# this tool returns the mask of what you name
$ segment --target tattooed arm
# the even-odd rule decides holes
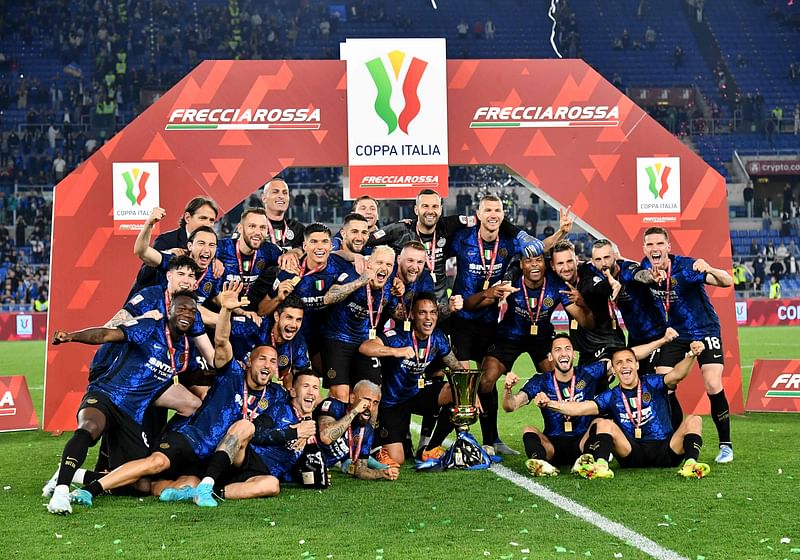
[[[123,331],[117,328],[94,327],[73,332],[59,331],[54,332],[53,345],[57,345],[70,342],[77,342],[90,345],[98,345],[110,342],[118,343],[125,341],[125,335]]]
[[[447,355],[443,357],[443,362],[446,367],[452,369],[450,370],[455,370],[462,369],[461,362],[457,359],[452,351],[447,354]]]
[[[123,308],[118,311],[107,323],[103,325],[106,328],[114,328],[134,318],[127,310]]]
[[[326,445],[330,445],[344,435],[350,425],[357,415],[363,412],[369,408],[370,402],[363,398],[357,405],[344,416],[341,419],[337,420],[330,416],[324,415],[320,416],[319,420],[320,434],[320,441]]]
[[[356,290],[366,285],[369,280],[374,277],[374,273],[370,269],[366,269],[362,276],[356,280],[345,284],[335,284],[329,288],[323,298],[323,303],[325,306],[341,302]]]

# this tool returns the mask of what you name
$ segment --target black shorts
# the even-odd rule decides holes
[[[322,347],[323,387],[328,388],[335,385],[348,385],[352,388],[359,380],[366,379],[380,386],[382,382],[380,363],[379,359],[365,356],[358,351],[360,344],[356,343],[347,343],[330,339],[322,339]]]
[[[106,418],[106,425],[104,433],[104,451],[107,452],[108,460],[107,469],[112,470],[127,462],[149,456],[150,451],[148,435],[143,427],[119,408],[105,394],[98,392],[87,392],[80,403],[79,411],[88,408],[94,408],[101,412]]]
[[[155,478],[167,480],[175,480],[181,476],[195,476],[201,479],[205,474],[207,465],[207,461],[201,461],[197,456],[192,447],[191,441],[179,432],[167,431],[162,436],[157,447],[153,451],[157,451],[167,456],[170,461],[170,466],[168,470],[160,474]]]
[[[572,465],[581,454],[580,443],[581,437],[553,436],[555,437],[548,437],[555,450],[554,455],[550,463],[554,465]]]
[[[487,356],[491,356],[501,362],[507,371],[511,371],[516,360],[526,351],[533,361],[534,366],[538,371],[538,364],[547,358],[551,347],[552,337],[528,336],[526,338],[513,340],[498,340],[487,348]]]
[[[641,441],[633,441],[629,440],[632,448],[631,453],[625,458],[617,457],[618,461],[623,468],[672,467],[678,466],[683,461],[683,456],[676,453],[671,449],[669,440]]]
[[[322,381],[324,387],[329,388],[334,385],[348,385],[352,387],[363,379],[371,381],[380,387],[381,381],[381,361],[377,358],[369,358],[358,351],[359,343],[342,342],[325,337],[322,341],[322,367],[324,374]]]
[[[444,380],[434,380],[409,400],[396,405],[387,407],[381,406],[379,410],[379,418],[378,439],[381,445],[404,442],[408,433],[412,414],[424,416],[437,414],[441,408],[438,403],[438,397],[444,384]]]
[[[669,367],[673,367],[688,355],[690,348],[690,342],[674,340],[663,346],[657,354],[657,366]],[[701,340],[706,346],[705,350],[697,357],[697,361],[701,366],[707,364],[724,364],[724,349],[722,345],[721,337],[713,336],[708,336]]]
[[[494,342],[496,329],[496,325],[483,323],[469,320],[461,320],[455,317],[451,319],[452,326],[451,339],[452,349],[457,359],[461,361],[473,360],[479,365],[487,353],[488,349]]]
[[[658,364],[658,361],[660,357],[659,348],[651,353],[645,359],[638,360],[639,366],[639,376],[647,375],[656,373],[655,369]],[[642,345],[648,344],[661,337],[657,337],[649,340],[645,339],[641,340],[637,340],[629,339],[627,346],[631,348]]]
[[[245,451],[244,459],[241,466],[229,470],[226,476],[220,481],[220,485],[224,486],[228,484],[245,482],[251,478],[258,476],[267,476],[271,474],[268,468],[263,462],[257,453],[253,452],[251,447],[248,446]]]

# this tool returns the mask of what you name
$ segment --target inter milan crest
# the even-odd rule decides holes
[[[555,303],[553,298],[548,296],[544,298],[543,303],[543,307],[548,308],[553,307]]]
[[[210,293],[211,290],[213,285],[212,282],[208,281],[206,282],[205,282],[203,286],[202,291],[206,293]]]
[[[285,367],[288,365],[289,361],[288,356],[282,354],[282,355],[279,356],[279,366],[281,367]]]
[[[336,371],[332,368],[327,371],[327,377],[330,379],[334,379],[336,376]]]
[[[582,390],[586,388],[586,382],[583,380],[581,380],[576,383],[576,389],[578,390]]]
[[[650,403],[650,402],[652,398],[650,393],[648,392],[644,392],[642,395],[642,402],[646,404]]]
[[[288,230],[287,230],[285,235],[285,239],[290,241],[294,239],[295,235],[293,231],[290,229]]]
[[[501,248],[499,251],[499,256],[502,258],[506,258],[508,254],[508,252],[506,248]]]
[[[256,261],[255,268],[254,266],[256,272],[261,272],[263,269],[265,264],[264,261],[258,261],[257,263]]]

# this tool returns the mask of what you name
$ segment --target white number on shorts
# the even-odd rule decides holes
[[[704,338],[707,348],[710,349],[717,350],[721,349],[720,339],[717,337],[708,336]]]

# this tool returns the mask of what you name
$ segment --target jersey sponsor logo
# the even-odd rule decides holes
[[[321,122],[321,112],[319,108],[223,108],[215,107],[198,109],[194,108],[177,108],[173,110],[166,125],[164,130],[319,130]]]
[[[155,374],[156,378],[162,381],[169,379],[174,375],[174,371],[171,365],[162,361],[155,357],[151,356],[145,364],[146,367]]]
[[[477,107],[469,128],[568,128],[615,127],[619,125],[619,106],[576,105],[540,106],[493,107],[487,106]]]

